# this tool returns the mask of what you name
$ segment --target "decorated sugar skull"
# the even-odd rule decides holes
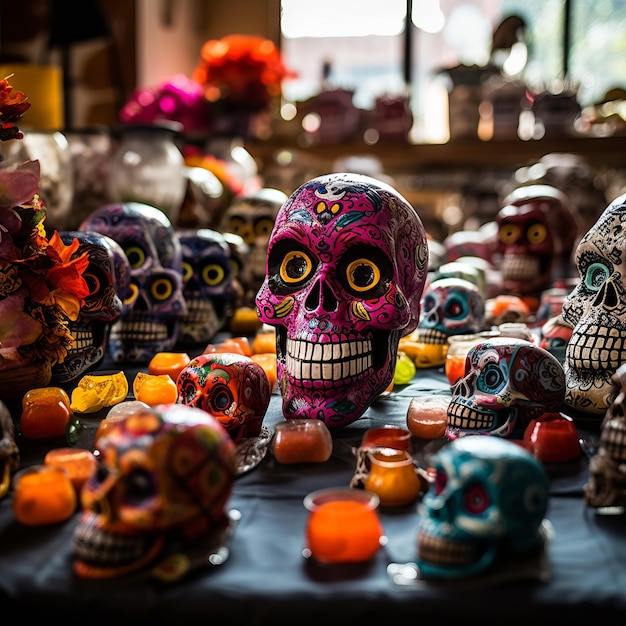
[[[484,309],[484,300],[479,288],[476,284],[462,278],[447,277],[433,280],[424,291],[421,302],[421,311],[418,327],[411,335],[420,346],[414,359],[416,365],[421,368],[438,366],[445,363],[448,341],[451,336],[476,333],[483,329]]]
[[[74,340],[63,361],[54,365],[52,369],[52,383],[59,385],[72,381],[101,364],[106,354],[112,324],[120,318],[123,306],[121,297],[128,288],[130,277],[130,267],[125,254],[118,244],[109,237],[90,231],[63,231],[58,234],[67,246],[75,239],[80,242],[74,256],[84,253],[88,256],[89,264],[83,275],[89,286],[89,294],[84,301],[77,320],[69,322],[69,328]]]
[[[296,190],[278,213],[268,248],[267,275],[256,297],[259,320],[276,328],[277,371],[285,418],[321,418],[330,429],[354,423],[393,380],[399,339],[417,328],[420,311],[420,300],[428,270],[427,240],[421,220],[411,205],[396,191],[384,183],[363,175],[341,173],[322,176],[309,181]]]
[[[612,507],[626,507],[626,364],[622,364],[612,377],[614,399],[608,408],[600,428],[600,444],[598,450],[590,460],[589,467],[589,479],[584,489],[585,500],[588,505],[595,508]]]
[[[181,244],[183,263],[183,294],[188,311],[181,321],[178,342],[184,345],[208,344],[233,315],[236,287],[233,278],[230,247],[220,232],[209,229],[187,229],[176,231]]]
[[[555,356],[561,364],[564,364],[567,346],[572,334],[572,327],[564,322],[562,315],[560,314],[548,319],[541,328],[541,337],[540,346]]]
[[[148,568],[155,574],[161,566],[167,579],[179,577],[185,572],[178,570],[177,564],[194,562],[189,556],[201,551],[201,561],[206,562],[207,554],[228,524],[228,515],[225,508],[234,484],[236,459],[235,447],[230,437],[218,421],[199,408],[175,404],[143,409],[116,422],[97,440],[98,468],[80,491],[82,512],[74,532],[73,543],[75,556],[74,567],[76,574],[83,578],[108,578],[120,576]]]
[[[504,439],[475,435],[447,442],[433,458],[434,478],[423,498],[419,511],[417,565],[424,578],[439,579],[450,579],[476,576],[498,565],[505,565],[542,548],[543,540],[542,526],[547,509],[549,493],[549,482],[543,465],[527,451],[515,443]]]
[[[244,438],[255,437],[259,435],[264,417],[269,405],[271,394],[270,384],[264,369],[249,357],[232,353],[216,353],[202,354],[194,358],[190,362],[180,373],[177,379],[178,403],[198,407],[215,417],[229,433],[233,440],[238,443]]]
[[[626,358],[626,195],[622,195],[609,204],[594,226],[583,236],[576,249],[576,263],[580,278],[579,282],[563,303],[562,316],[565,322],[574,328],[567,346],[564,366],[566,381],[566,392],[565,403],[576,411],[602,419],[614,396],[614,389],[611,378]]]
[[[248,247],[247,259],[239,278],[245,289],[244,304],[248,306],[253,305],[255,296],[264,279],[268,243],[276,216],[281,206],[287,199],[287,195],[278,189],[270,188],[262,188],[256,192],[235,199],[227,209],[221,223],[220,230],[241,236]]]
[[[512,437],[516,427],[524,429],[529,421],[546,412],[558,411],[561,407],[565,393],[565,383],[563,369],[559,361],[552,354],[530,341],[509,337],[494,337],[471,348],[466,357],[465,376],[457,381],[451,389],[452,397],[447,411],[448,421],[446,436],[451,439],[471,434],[480,434],[508,438]]]
[[[112,327],[109,344],[110,356],[116,362],[149,362],[156,353],[172,351],[178,339],[181,321],[187,310],[182,291],[182,254],[180,242],[168,218],[161,210],[142,203],[129,202],[106,205],[95,211],[81,225],[80,230],[95,231],[108,236],[118,243],[125,252],[131,268],[131,285],[121,317]]]
[[[570,227],[574,237],[576,228],[566,197],[563,193],[548,185],[533,185],[519,188],[507,197],[495,220],[498,227],[498,238],[495,246],[496,252],[501,258],[499,265],[501,274],[503,292],[528,297],[539,298],[542,292],[550,287],[557,273],[562,278],[565,270],[556,262],[571,251],[572,240],[564,234]]]
[[[5,403],[0,400],[0,499],[5,497],[9,491],[11,484],[11,476],[19,469],[20,461],[20,454],[19,449],[15,440],[15,429],[13,419],[9,410]]]

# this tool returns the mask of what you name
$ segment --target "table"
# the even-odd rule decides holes
[[[626,517],[600,515],[586,505],[581,494],[588,475],[586,455],[574,462],[547,467],[552,487],[547,517],[555,533],[545,549],[550,571],[549,581],[521,580],[506,582],[421,582],[411,586],[394,585],[387,573],[389,563],[411,563],[416,557],[417,504],[379,512],[388,541],[371,562],[363,565],[322,566],[302,557],[306,513],[302,502],[305,495],[319,488],[348,485],[355,467],[354,449],[366,429],[387,424],[406,425],[406,412],[411,398],[422,393],[450,394],[443,370],[420,370],[409,385],[396,388],[389,396],[377,400],[358,421],[333,434],[333,456],[323,464],[279,465],[269,452],[257,467],[237,478],[229,506],[242,513],[229,544],[230,556],[223,565],[202,567],[173,585],[153,580],[126,580],[91,581],[75,578],[72,569],[72,535],[79,514],[59,525],[27,528],[13,519],[10,494],[0,501],[0,614],[17,621],[63,619],[94,624],[215,624],[216,619],[249,626],[272,623],[322,624],[331,620],[349,623],[395,623],[404,619],[421,624],[499,624],[512,619],[517,623],[547,624],[590,621],[607,624],[626,617]],[[19,441],[23,466],[41,461],[46,450],[64,444],[57,441]],[[415,441],[414,452],[421,466],[445,441]],[[279,395],[274,393],[263,424],[271,429],[282,416]],[[131,386],[136,368],[125,370]]]

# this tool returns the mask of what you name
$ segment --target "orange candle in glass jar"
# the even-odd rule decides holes
[[[365,433],[362,440],[361,447],[366,448],[382,447],[383,448],[391,448],[399,450],[409,450],[411,439],[411,432],[405,428],[390,425],[381,427],[368,429]]]
[[[21,523],[32,526],[46,525],[64,521],[70,518],[75,511],[77,503],[77,494],[67,471],[59,467],[44,465],[38,465],[21,470],[14,475],[13,480],[14,489],[12,507],[15,518]]]
[[[380,547],[384,537],[383,530],[377,512],[379,501],[378,496],[368,491],[344,488],[329,488],[310,493],[304,500],[304,506],[310,513],[305,532],[307,548],[305,553],[324,563],[350,563],[367,561],[374,557]]]

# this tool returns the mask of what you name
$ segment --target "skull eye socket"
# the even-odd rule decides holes
[[[151,297],[156,301],[164,301],[170,298],[175,290],[171,280],[166,277],[155,278],[150,284],[148,291]]]
[[[273,219],[267,218],[261,218],[255,223],[254,228],[254,232],[257,237],[268,237],[272,230],[274,223]]]
[[[513,224],[505,224],[500,227],[499,233],[499,239],[502,244],[512,244],[519,238],[520,230],[518,226]]]
[[[313,268],[313,264],[311,258],[305,253],[299,250],[295,250],[286,253],[280,265],[279,274],[284,283],[292,286],[303,282],[311,275]]]
[[[448,319],[460,319],[466,317],[468,313],[466,303],[461,297],[454,295],[446,300],[445,307],[444,316]]]
[[[139,287],[135,283],[131,283],[128,288],[128,294],[124,300],[124,304],[129,305],[133,303],[137,299],[139,292]]]
[[[381,278],[380,270],[376,264],[370,260],[365,258],[360,258],[349,263],[346,270],[346,278],[348,286],[353,290],[360,293],[368,291],[377,286]]]
[[[485,486],[486,485],[476,483],[468,486],[464,494],[465,509],[472,514],[481,514],[489,507],[490,503],[489,493]]]
[[[548,233],[547,229],[544,224],[537,223],[532,225],[528,228],[526,233],[527,239],[531,244],[538,244],[542,243],[546,240]]]
[[[601,263],[593,263],[585,270],[584,281],[586,287],[593,291],[597,291],[608,278],[610,274],[609,268],[605,265]]]
[[[440,495],[445,489],[448,483],[448,476],[446,472],[441,469],[437,469],[434,479],[434,490],[436,495]]]
[[[506,382],[506,379],[504,374],[497,364],[493,363],[488,363],[483,369],[476,383],[478,390],[488,393],[494,393],[500,390]]]
[[[242,237],[245,243],[250,244],[254,243],[254,232],[252,226],[246,221],[241,218],[237,217],[233,217],[230,221],[230,225],[229,232],[233,233]]]
[[[183,262],[182,271],[182,276],[183,282],[187,282],[191,277],[193,273],[193,269],[190,263],[186,262]]]
[[[224,281],[226,274],[224,267],[217,263],[207,263],[201,270],[201,277],[204,284],[211,287],[219,285]]]
[[[233,404],[234,398],[230,389],[224,385],[214,385],[211,390],[211,397],[210,402],[211,406],[215,411],[223,413],[225,411]]]
[[[143,266],[146,261],[146,255],[144,250],[138,245],[128,247],[124,250],[129,262],[131,269],[137,269]]]
[[[155,488],[152,476],[143,470],[136,470],[127,475],[124,482],[125,488],[125,499],[127,503],[140,503],[153,496],[155,492]]]
[[[88,271],[82,275],[88,285],[89,293],[91,294],[95,294],[99,292],[101,288],[101,283],[100,276],[93,272]]]

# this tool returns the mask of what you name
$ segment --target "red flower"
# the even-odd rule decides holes
[[[13,123],[22,117],[22,115],[31,107],[30,103],[26,101],[26,96],[21,91],[14,91],[8,80],[10,77],[0,80],[0,140],[16,139],[20,139],[24,136]]]

